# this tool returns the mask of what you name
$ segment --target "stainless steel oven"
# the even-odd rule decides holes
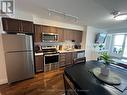
[[[44,57],[44,63],[47,64],[51,64],[59,62],[59,53],[55,54],[45,54]]]
[[[42,33],[42,42],[57,42],[58,40],[58,34],[50,33]]]
[[[53,70],[59,67],[59,54],[55,48],[51,48],[53,49],[43,49],[44,57],[44,71],[48,71]]]

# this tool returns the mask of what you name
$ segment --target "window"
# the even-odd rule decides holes
[[[122,46],[123,48],[124,36],[125,35],[116,35],[114,36],[113,47],[112,52],[117,54],[121,54],[123,49]]]
[[[113,35],[113,37],[111,49],[111,55],[115,57],[120,57],[127,58],[127,35],[125,34],[117,34]]]
[[[123,54],[124,55],[122,56],[127,58],[127,37],[126,35],[125,45]]]

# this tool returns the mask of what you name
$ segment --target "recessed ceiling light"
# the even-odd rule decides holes
[[[115,16],[114,15],[115,20],[127,20],[127,14],[120,14]]]

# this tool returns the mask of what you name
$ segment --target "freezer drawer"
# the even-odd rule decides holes
[[[34,62],[33,57],[33,53],[32,51],[30,52],[20,52],[6,53],[5,56],[6,65],[7,71],[8,83],[10,83],[26,79],[31,78],[34,76]]]
[[[7,34],[3,34],[2,37],[3,45],[5,53],[6,52],[20,51],[24,51],[33,50],[33,46],[31,45],[33,45],[32,42],[32,36],[30,35],[19,35]]]

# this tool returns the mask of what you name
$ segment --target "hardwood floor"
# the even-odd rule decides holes
[[[10,85],[8,84],[0,86],[0,95],[63,95],[64,93],[64,89],[63,74],[63,70],[65,69],[62,68],[52,71],[49,72],[36,74],[34,78],[32,79],[27,80],[11,84]]]

